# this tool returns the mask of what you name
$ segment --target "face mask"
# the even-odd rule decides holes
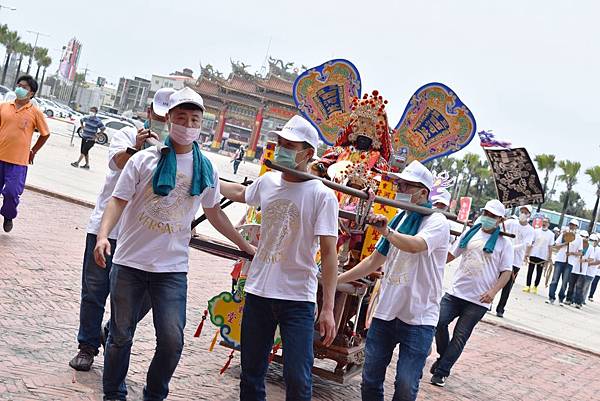
[[[94,117],[98,114],[96,112],[92,112],[91,111],[90,116]]]
[[[159,141],[164,143],[165,140],[168,135],[169,137],[169,132],[168,127],[166,122],[155,121],[153,120],[148,120],[148,129],[149,129],[154,132],[159,136]]]
[[[169,134],[172,140],[178,144],[183,145],[190,145],[199,138],[201,128],[188,128],[184,126],[174,124],[170,123]]]
[[[299,164],[302,164],[296,162],[296,158],[299,151],[289,149],[281,146],[277,146],[274,157],[276,163],[291,169],[296,169]]]
[[[527,214],[520,214],[519,217],[519,221],[522,223],[528,222],[530,216]]]
[[[17,87],[14,92],[17,98],[17,99],[21,100],[26,99],[29,93],[30,92],[26,89],[21,87]]]
[[[412,198],[412,194],[408,193],[397,192],[395,196],[395,200],[402,202],[411,203]]]
[[[548,227],[542,227],[543,232],[544,231],[547,231],[548,229]]]
[[[497,224],[497,220],[491,217],[487,216],[481,216],[480,218],[480,222],[482,226],[483,229],[488,231],[496,228]]]

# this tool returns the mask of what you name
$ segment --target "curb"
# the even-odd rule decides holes
[[[524,335],[540,340],[551,343],[557,345],[566,347],[582,353],[591,354],[596,357],[600,358],[600,352],[582,347],[571,343],[566,342],[547,336],[522,328],[513,325],[502,323],[497,322],[487,319],[481,321],[482,323],[501,328],[505,329],[512,332]]]
[[[56,193],[42,188],[28,184],[26,184],[25,189],[47,196],[61,200],[81,206],[92,209],[96,208],[94,203],[83,200],[69,196],[61,194]]]

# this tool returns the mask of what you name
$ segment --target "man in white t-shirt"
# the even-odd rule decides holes
[[[373,253],[354,267],[339,276],[338,283],[349,282],[368,275],[383,265],[384,275],[381,282],[381,291],[376,311],[367,335],[361,389],[363,401],[384,399],[384,382],[387,368],[397,344],[400,348],[396,369],[394,400],[416,400],[422,371],[430,349],[439,315],[439,304],[442,293],[442,278],[449,245],[450,229],[448,221],[442,213],[423,215],[413,212],[400,212],[387,225],[387,219],[380,215],[370,216],[369,220],[383,236]],[[433,174],[417,161],[413,161],[399,174],[390,174],[397,178],[396,186],[401,197],[407,196],[413,204],[430,207],[428,199],[433,183]]]
[[[109,294],[109,276],[112,264],[112,257],[108,256],[106,262],[106,268],[99,267],[94,260],[93,253],[103,212],[111,196],[122,170],[134,151],[141,150],[147,138],[159,139],[158,131],[151,131],[147,129],[137,130],[127,127],[114,134],[109,147],[109,170],[93,211],[87,229],[86,244],[83,261],[80,313],[80,321],[78,334],[79,350],[76,356],[68,363],[72,368],[79,371],[89,371],[98,352],[100,345],[104,345],[106,338],[106,329],[101,330],[106,301]],[[167,108],[164,104],[165,100],[175,91],[170,88],[164,88],[157,91],[151,105],[148,109],[148,120],[153,122],[153,129],[164,124]],[[116,249],[118,232],[118,224],[108,236],[112,250]],[[145,298],[145,302],[140,314],[140,320],[150,309],[149,300]]]
[[[226,198],[260,208],[262,213],[260,236],[257,252],[250,266],[244,289],[246,296],[242,320],[240,401],[264,401],[266,396],[265,381],[276,328],[279,324],[284,356],[283,371],[287,400],[308,401],[312,396],[313,341],[315,310],[319,271],[315,259],[318,247],[321,251],[321,278],[323,301],[319,319],[319,328],[322,343],[328,347],[336,336],[333,312],[337,271],[338,202],[335,193],[318,180],[305,181],[286,173],[267,172],[246,188],[239,184],[222,183],[221,192]],[[277,131],[278,143],[275,155],[275,162],[291,169],[306,172],[308,163],[316,153],[318,145],[318,132],[308,121],[299,116],[294,116],[285,125],[281,131]]]
[[[591,301],[593,294],[590,290],[592,284],[600,272],[599,264],[600,266],[600,248],[598,245],[599,239],[598,234],[595,233],[590,236],[591,245],[586,256],[588,264],[588,267],[586,271],[586,279],[582,283],[580,287],[576,289],[576,301],[579,308],[586,304],[586,298]]]
[[[558,295],[559,299],[559,304],[562,305],[564,300],[567,286],[570,276],[571,271],[576,262],[577,258],[582,250],[583,242],[581,236],[576,232],[579,225],[578,220],[572,219],[569,223],[567,230],[562,232],[555,242],[555,248],[559,248],[555,257],[554,270],[552,280],[549,287],[549,299],[545,302],[552,305],[556,299],[556,292],[559,280],[563,281]],[[567,242],[565,236],[565,232],[573,233],[575,238],[572,242]]]
[[[550,229],[549,231],[550,220],[546,217],[544,217],[542,223],[542,228],[535,229],[533,245],[530,247],[529,254],[529,263],[526,282],[526,286],[523,288],[523,292],[529,292],[537,294],[539,284],[541,280],[542,274],[544,267],[549,267],[552,263],[552,247],[555,239],[554,234]],[[533,273],[535,269],[536,275],[534,286],[532,283]]]
[[[505,213],[505,208],[498,199],[487,201],[478,224],[461,236],[448,255],[448,262],[462,256],[449,291],[442,297],[439,321],[436,330],[436,346],[439,357],[431,368],[431,384],[443,387],[453,366],[459,358],[475,326],[487,312],[495,296],[511,278],[514,254],[513,246],[508,238],[501,236],[499,225]],[[449,339],[448,325],[458,317],[451,339]]]
[[[496,308],[497,317],[503,317],[508,299],[512,288],[520,269],[526,265],[526,261],[530,255],[528,253],[533,243],[535,234],[533,227],[529,224],[529,220],[532,210],[531,206],[521,206],[519,209],[519,215],[518,220],[512,219],[507,221],[505,225],[506,232],[516,235],[513,239],[514,256],[513,261],[513,274],[511,278],[502,290],[500,299]]]
[[[137,153],[125,165],[103,215],[94,252],[96,263],[103,268],[106,264],[106,256],[112,252],[108,237],[120,218],[120,227],[110,277],[111,317],[109,335],[104,356],[103,390],[105,399],[125,400],[127,392],[125,380],[129,364],[132,342],[143,298],[148,295],[152,305],[154,326],[157,340],[154,356],[148,370],[144,396],[144,400],[162,400],[167,397],[169,383],[179,361],[183,347],[183,331],[186,321],[187,277],[192,220],[201,205],[208,219],[215,228],[244,251],[254,253],[253,248],[243,240],[219,206],[219,179],[209,160],[202,154],[196,141],[199,137],[204,108],[202,97],[187,87],[170,95],[167,117],[169,124],[169,135],[164,142],[171,152],[163,156],[156,146]]]
[[[577,309],[582,307],[584,298],[583,293],[583,289],[586,285],[587,277],[587,271],[589,267],[589,260],[594,260],[595,254],[594,248],[590,242],[589,233],[582,229],[579,234],[583,241],[583,248],[574,264],[570,275],[568,287],[565,300],[565,305],[569,305],[574,304]]]

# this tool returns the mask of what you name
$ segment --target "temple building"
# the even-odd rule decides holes
[[[284,64],[283,61],[269,58],[269,70],[266,76],[248,73],[246,64],[231,61],[232,71],[227,79],[210,65],[204,66],[195,84],[186,83],[198,92],[203,97],[206,108],[203,125],[203,141],[210,141],[212,149],[236,149],[243,144],[247,148],[246,157],[250,159],[259,158],[269,137],[268,132],[281,128],[287,120],[297,113],[292,94],[293,83],[299,71],[293,68],[293,63]]]

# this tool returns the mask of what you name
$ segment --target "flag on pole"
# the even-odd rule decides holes
[[[512,144],[506,141],[498,140],[491,131],[480,131],[478,134],[481,142],[481,146],[485,148],[496,147],[500,147],[510,149]]]

